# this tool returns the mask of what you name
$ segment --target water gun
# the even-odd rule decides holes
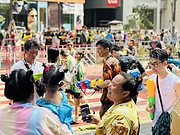
[[[38,74],[33,74],[33,75],[35,82],[44,75],[42,74],[44,73],[36,73]]]
[[[168,64],[171,64],[172,63],[176,66],[180,66],[180,60],[170,59],[168,59]]]
[[[155,83],[152,79],[148,79],[146,85],[147,85],[148,97],[148,102],[150,102],[150,106],[151,108],[154,104],[155,100],[155,92],[156,86],[155,88]],[[153,121],[154,117],[154,113],[150,113],[150,117]]]
[[[141,73],[136,69],[133,70],[128,73],[130,74],[135,78],[139,75],[141,75]],[[143,86],[142,83],[141,83],[138,88],[137,90],[138,92],[142,90],[143,90]]]
[[[98,91],[100,90],[96,88],[97,83],[98,85],[103,83],[103,80],[98,78],[94,80],[85,80],[77,82],[76,81],[76,85],[75,86],[79,88],[80,90],[81,88],[81,90],[86,96],[85,91],[86,93],[86,89],[94,89],[95,90],[92,95],[97,91]]]

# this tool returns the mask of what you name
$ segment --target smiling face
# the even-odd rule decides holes
[[[123,91],[122,86],[123,82],[124,84],[124,80],[125,78],[120,74],[116,76],[115,76],[111,83],[109,84],[108,88],[108,92],[107,97],[115,103],[113,104],[119,103],[119,101],[122,101],[124,97],[124,93],[128,92],[127,91]]]
[[[17,1],[15,4],[15,8],[16,12],[20,13],[23,7],[24,3],[24,1]]]
[[[167,65],[167,61],[163,62],[162,63],[159,59],[151,58],[150,61],[150,63],[149,63],[153,72],[156,74],[158,74],[162,72],[164,67]]]
[[[107,56],[108,53],[109,55],[109,48],[105,48],[99,44],[97,46],[97,52],[101,58],[102,57]]]

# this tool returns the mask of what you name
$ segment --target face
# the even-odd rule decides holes
[[[72,44],[70,43],[67,44],[67,49],[70,50],[72,49]]]
[[[130,46],[134,45],[133,44],[131,40],[128,40],[128,45]]]
[[[31,61],[34,61],[36,58],[38,54],[38,47],[32,47],[28,50],[30,51],[25,50],[26,58],[27,58]]]
[[[171,52],[170,48],[166,48],[168,49],[166,50],[168,55],[172,54],[171,53]]]
[[[157,74],[161,73],[163,69],[167,64],[167,62],[163,62],[163,64],[159,59],[151,58],[149,64],[151,67],[152,71],[156,74]]]
[[[98,53],[100,57],[102,57],[106,56],[109,52],[109,48],[103,48],[100,44],[98,45],[97,46],[97,53]]]
[[[157,43],[156,42],[152,42],[152,47],[155,49],[157,45]]]
[[[82,28],[83,31],[86,31],[86,28]]]
[[[28,23],[35,23],[37,19],[37,11],[35,10],[33,10],[29,12],[28,17]]]
[[[65,32],[65,29],[63,27],[62,32]]]
[[[66,57],[60,54],[61,59],[66,59]]]
[[[75,54],[75,59],[80,60],[81,58],[81,57],[78,52],[77,50]]]
[[[15,9],[17,12],[21,12],[22,9],[24,4],[24,1],[19,1],[15,3]]]
[[[118,56],[118,51],[114,51],[114,49],[111,53],[113,57],[117,58],[119,55]]]
[[[108,92],[107,97],[115,103],[117,103],[117,102],[122,100],[123,96],[123,95],[125,91],[122,90],[122,86],[121,86],[124,81],[124,77],[121,75],[117,75],[117,77],[116,75],[110,84],[109,84],[108,88]]]

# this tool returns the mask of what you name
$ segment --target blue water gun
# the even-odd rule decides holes
[[[168,59],[168,64],[169,64],[173,63],[174,65],[179,67],[180,65],[180,60],[170,59]]]
[[[102,84],[103,82],[103,80],[98,78],[94,80],[85,80],[77,82],[76,83],[76,88],[77,86],[80,90],[81,88],[81,90],[86,96],[86,89],[94,89],[95,90],[92,95],[97,91],[98,91],[100,90],[96,88],[96,85]]]

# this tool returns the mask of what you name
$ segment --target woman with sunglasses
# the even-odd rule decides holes
[[[46,92],[45,97],[42,98],[37,101],[36,104],[42,107],[48,108],[50,110],[59,117],[60,121],[68,126],[68,129],[73,133],[70,123],[73,121],[72,114],[74,107],[73,107],[70,105],[68,105],[68,100],[66,95],[63,91],[59,91],[63,84],[63,80],[67,71],[67,69],[64,70],[60,64],[60,66],[56,64],[47,64],[49,65],[43,64],[44,68],[42,81],[46,89]]]
[[[35,86],[34,84],[33,71],[26,71],[22,69],[18,69],[13,71],[12,71],[9,76],[7,75],[1,75],[1,79],[4,83],[5,81],[5,86],[4,95],[9,99],[13,101],[13,104],[9,105],[0,111],[0,134],[7,135],[39,135],[51,135],[56,134],[54,135],[67,134],[71,134],[71,133],[68,129],[68,127],[59,120],[58,116],[53,113],[47,109],[42,107],[34,106],[30,103],[33,101],[34,97]],[[52,127],[56,127],[57,128],[52,128]]]
[[[35,8],[31,8],[33,9],[29,9],[28,20],[28,29],[29,27],[32,31],[36,31],[37,29],[37,12]]]

